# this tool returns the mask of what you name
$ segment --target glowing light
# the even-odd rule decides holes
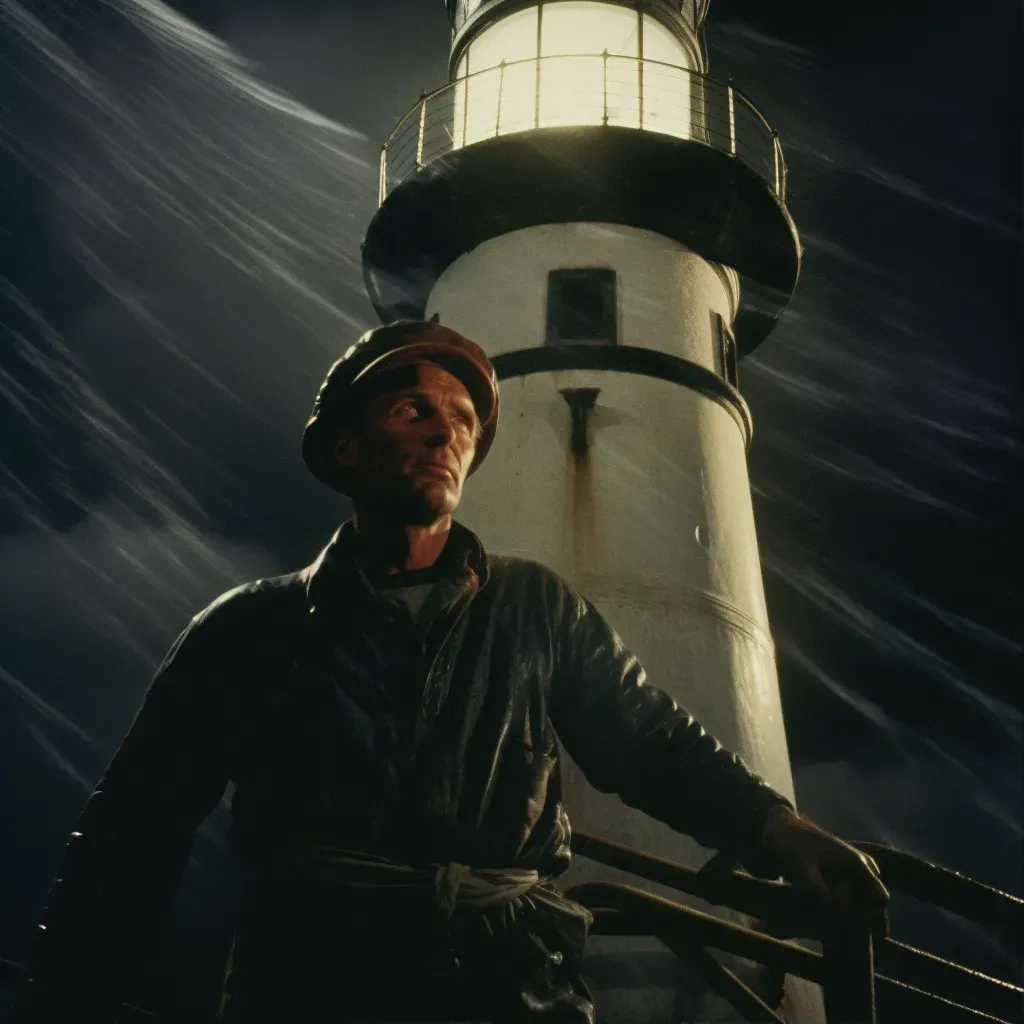
[[[681,40],[657,20],[625,7],[588,0],[560,0],[513,13],[485,29],[471,43],[458,68],[454,99],[452,137],[455,149],[494,136],[547,127],[603,124],[646,129],[689,139],[694,133],[690,92],[689,56]]]

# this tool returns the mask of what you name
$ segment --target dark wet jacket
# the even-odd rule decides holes
[[[642,667],[592,605],[547,567],[525,559],[486,555],[474,534],[455,523],[442,558],[446,573],[414,623],[404,604],[371,588],[353,556],[351,523],[341,528],[313,565],[297,573],[254,582],[225,594],[192,620],[164,660],[137,718],[78,821],[51,895],[31,964],[35,987],[101,998],[116,990],[155,927],[188,858],[196,830],[233,781],[231,848],[251,891],[302,848],[321,843],[376,852],[412,866],[455,861],[479,867],[532,867],[554,877],[569,865],[570,828],[563,802],[557,738],[594,785],[710,847],[727,850],[758,872],[760,833],[768,808],[786,801],[716,742],[684,709],[646,680]]]

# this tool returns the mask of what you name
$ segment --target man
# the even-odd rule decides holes
[[[452,520],[466,478],[481,464],[494,438],[500,401],[494,369],[479,346],[439,324],[404,321],[368,332],[330,369],[303,437],[303,457],[315,477],[351,497],[355,510],[310,568],[246,585],[221,597],[193,620],[171,649],[127,737],[89,800],[69,844],[36,945],[27,1018],[38,1021],[108,1020],[188,858],[195,830],[233,781],[231,846],[244,880],[222,1012],[228,1022],[479,1020],[594,1023],[594,1006],[577,974],[590,916],[550,882],[568,865],[570,832],[560,785],[559,740],[594,785],[770,877],[781,874],[829,899],[883,904],[888,897],[871,860],[811,824],[645,677],[642,669],[594,607],[552,571],[530,560],[486,555],[474,534]]]

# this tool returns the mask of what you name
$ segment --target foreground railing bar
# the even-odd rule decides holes
[[[944,959],[928,952],[890,939],[878,944],[876,952],[876,963],[882,972],[911,986],[928,990],[943,998],[977,1007],[980,1011],[1000,1017],[1014,1017],[1024,1005],[1024,989],[1004,980],[990,976]]]
[[[645,914],[644,927],[652,928],[657,920],[680,921],[702,943],[758,961],[787,973],[792,973],[824,985],[835,980],[821,955],[790,942],[767,935],[622,883],[598,882],[585,884],[572,890],[574,897],[592,907],[605,908],[630,915]],[[998,979],[993,979],[888,939],[878,944],[879,977],[894,978],[904,985],[925,990],[935,997],[957,1005],[967,1005],[998,1020],[1014,1021],[1024,1000],[1024,989]],[[849,959],[832,939],[833,953],[829,963],[840,964]],[[844,979],[839,977],[839,987],[845,991]]]
[[[687,928],[690,938],[704,944],[760,962],[770,967],[820,983],[824,980],[820,954],[784,940],[769,936],[644,891],[618,883],[595,882],[573,887],[567,894],[591,909],[595,914],[594,932],[600,934],[651,934],[659,922]],[[614,911],[620,918],[602,920],[599,915],[606,911]],[[622,921],[628,922],[629,932],[618,931]],[[636,932],[637,922],[642,922],[642,929]]]
[[[930,862],[884,845],[864,842],[854,842],[856,848],[870,855],[879,863],[887,885],[916,898],[935,904],[977,923],[997,929],[1019,949],[1024,939],[1024,901],[1020,898]]]
[[[798,895],[785,883],[766,881],[735,873],[710,878],[680,864],[584,832],[575,832],[572,841],[574,852],[596,861],[704,898],[713,903],[723,902],[722,897],[738,910],[763,916],[795,916],[803,922],[818,920],[818,915],[807,913],[811,904],[806,903],[793,915],[792,902]],[[874,857],[879,864],[886,884],[889,888],[951,910],[980,924],[1007,930],[1018,945],[1024,930],[1024,900],[915,857],[877,844],[854,842],[854,846]],[[971,902],[972,897],[979,899],[977,905]]]
[[[921,1002],[928,1001],[928,1024],[974,1024],[1020,1024],[1020,1014],[1015,1013],[1003,1018],[986,1013],[976,1008],[959,1003],[876,971],[875,977],[879,990],[886,993],[885,1007],[889,1009],[908,1012],[892,1018],[896,1021],[914,1019],[918,1017]]]
[[[709,902],[769,920],[785,933],[814,938],[822,937],[821,915],[796,892],[784,883],[765,881],[742,875],[706,876],[682,865],[583,833],[575,833],[572,840],[574,852],[604,864],[705,899]],[[878,944],[876,955],[882,972],[905,977],[909,983],[928,986],[955,1001],[976,1004],[985,1012],[1013,1017],[1013,1006],[1024,1002],[1024,989],[1010,982],[983,974],[911,946],[888,939]],[[882,869],[886,884],[890,882],[884,863]]]
[[[573,832],[572,849],[576,854],[656,883],[662,884],[704,899],[713,904],[728,905],[736,910],[759,917],[770,918],[790,934],[814,937],[820,930],[820,916],[809,898],[805,898],[786,883],[767,881],[737,874],[710,876],[664,858],[641,852],[621,844],[582,832]]]
[[[820,985],[826,982],[824,959],[819,953],[757,933],[684,907],[685,920],[675,921],[676,926],[688,930],[690,939],[763,965],[778,972],[797,976]],[[1020,1018],[1016,1012],[1001,1016],[990,1014],[876,971],[874,977],[877,990],[898,995],[917,1004],[913,1016],[905,1018],[926,1021],[930,1024],[941,1024],[946,1021],[949,1012],[955,1011],[961,1015],[948,1018],[948,1024],[964,1024],[963,1015],[968,1014],[972,1020],[994,1024],[1019,1024]],[[665,928],[652,921],[647,908],[618,909],[593,908],[596,919],[591,934],[636,937],[657,935],[665,942]]]
[[[996,1017],[938,996],[900,981],[875,973],[880,989],[887,990],[891,998],[901,998],[914,1004],[911,1015],[903,1019],[926,1019],[918,1017],[921,1003],[926,1003],[928,1009],[927,1024],[964,1024],[966,1018],[979,1024],[1018,1024],[1019,1016],[1014,1015],[1007,1019]],[[601,918],[594,933],[630,936],[652,934],[649,930],[630,924],[629,914],[621,911],[610,911],[616,918]],[[0,983],[18,983],[26,973],[25,967],[18,963],[0,959]],[[160,1018],[152,1012],[130,1004],[122,1004],[121,1017],[125,1010],[136,1019],[161,1020],[168,1024],[187,1024],[182,1018]],[[670,942],[661,939],[670,948]],[[758,1019],[771,1020],[771,1016]],[[812,958],[819,955],[811,952]]]
[[[669,936],[657,936],[671,951],[694,967],[708,986],[726,1000],[751,1024],[785,1024],[784,1020],[773,1011],[762,999],[731,971],[723,965],[702,945],[685,941]]]

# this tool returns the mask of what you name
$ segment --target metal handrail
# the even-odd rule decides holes
[[[828,1023],[874,1020],[874,983],[914,1001],[922,1019],[937,1020],[950,1010],[982,1020],[1019,1021],[1024,989],[891,939],[879,923],[853,917],[838,921],[823,915],[812,899],[787,883],[766,881],[735,872],[715,860],[701,871],[585,833],[573,833],[574,853],[658,884],[668,886],[761,920],[771,935],[732,923],[616,882],[585,883],[569,893],[596,911],[614,910],[617,917],[598,919],[598,933],[658,935],[662,940],[676,928],[682,928],[690,945],[698,941],[824,985]],[[878,844],[854,843],[877,860],[887,887],[955,912],[1003,933],[1019,944],[1024,928],[1024,900],[905,853]],[[822,955],[785,940],[784,936],[822,940]]]
[[[904,998],[915,1019],[935,1021],[970,1019],[1008,1024],[1019,1021],[1024,989],[889,938],[886,923],[856,914],[839,919],[827,917],[810,897],[786,883],[759,879],[734,871],[717,858],[701,871],[585,833],[573,834],[573,853],[759,919],[765,931],[755,930],[631,886],[613,882],[590,882],[569,890],[569,895],[588,906],[595,914],[594,934],[655,936],[698,971],[705,982],[751,1021],[771,1021],[780,1019],[759,997],[708,952],[707,946],[758,962],[780,973],[796,975],[823,986],[828,1024],[875,1021],[875,986]],[[875,844],[855,843],[877,860],[887,887],[933,903],[1002,932],[1019,943],[1024,930],[1024,900],[897,850]],[[24,973],[22,966],[0,959],[0,982],[18,980]],[[794,937],[822,940],[821,954],[787,940]],[[154,1015],[126,1004],[139,1020]]]
[[[952,1011],[958,1024],[968,1020],[1000,1024],[1011,1024],[1020,1019],[1010,1004],[1001,1016],[913,985],[888,973],[872,970],[868,977],[843,968],[843,963],[829,965],[830,950],[822,953],[759,932],[625,884],[609,883],[588,883],[569,890],[572,896],[589,907],[594,915],[593,935],[633,937],[654,936],[691,964],[695,950],[716,949],[763,965],[779,974],[793,975],[822,986],[825,991],[827,1024],[841,1024],[845,1021],[874,1024],[873,988],[900,996],[913,1003],[913,1018],[936,1024]],[[712,986],[749,1020],[760,1022],[774,1019],[743,993],[744,985],[726,968],[721,969],[732,981]],[[868,1008],[857,1007],[859,993],[866,993]]]
[[[678,64],[608,53],[562,54],[506,62],[470,73],[422,95],[418,103],[399,119],[381,153],[379,204],[406,179],[446,155],[491,138],[551,127],[589,125],[625,127],[656,134],[673,136],[729,154],[763,177],[779,200],[785,202],[787,169],[781,143],[765,117],[740,90]],[[592,62],[601,84],[596,91],[563,80],[545,84],[542,70],[567,62]],[[503,113],[516,100],[531,114],[511,124],[503,123]],[[609,67],[629,70],[630,81],[615,81],[609,73]],[[547,100],[557,108],[556,112],[542,117],[542,102]],[[481,119],[479,110],[469,115],[472,104],[494,112]],[[534,75],[516,76],[516,68],[534,67]],[[612,116],[609,109],[616,104],[627,112]]]
[[[1024,900],[959,873],[891,847],[869,842],[853,842],[853,846],[874,858],[884,873],[887,884],[890,888],[941,907],[967,919],[999,932],[1006,941],[1020,949],[1024,949]]]
[[[594,934],[654,936],[694,967],[707,983],[750,1021],[779,1020],[761,998],[708,953],[707,946],[758,962],[777,972],[799,976],[823,986],[828,1024],[875,1021],[875,987],[903,998],[913,1018],[935,1022],[973,1020],[1010,1024],[1021,1021],[1024,988],[891,939],[886,921],[856,913],[840,918],[825,915],[809,895],[783,882],[762,880],[736,871],[718,857],[700,871],[579,831],[571,839],[574,853],[651,882],[673,888],[759,920],[762,931],[731,922],[629,885],[613,882],[590,882],[575,887],[567,893],[595,912]],[[954,912],[997,931],[1019,946],[1024,934],[1024,900],[898,850],[872,843],[853,843],[876,859],[887,887]],[[0,982],[18,981],[25,971],[20,965],[0,959]],[[822,941],[821,954],[787,940],[795,937]],[[147,1011],[125,1005],[139,1018],[153,1018]]]

